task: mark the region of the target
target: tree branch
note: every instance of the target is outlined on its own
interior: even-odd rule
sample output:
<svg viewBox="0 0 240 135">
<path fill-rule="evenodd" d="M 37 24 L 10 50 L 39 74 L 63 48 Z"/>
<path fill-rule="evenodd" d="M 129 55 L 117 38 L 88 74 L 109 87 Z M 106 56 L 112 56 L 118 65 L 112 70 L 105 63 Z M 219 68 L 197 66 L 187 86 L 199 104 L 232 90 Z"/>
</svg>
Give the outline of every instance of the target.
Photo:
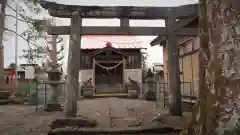
<svg viewBox="0 0 240 135">
<path fill-rule="evenodd" d="M 19 21 L 27 23 L 31 23 L 32 22 L 21 19 L 18 18 Z M 6 17 L 11 17 L 17 19 L 16 16 L 10 15 L 5 14 Z"/>
<path fill-rule="evenodd" d="M 18 35 L 20 37 L 25 40 L 25 41 L 35 46 L 37 46 L 37 45 L 29 41 L 24 36 L 20 35 L 20 34 L 16 33 L 16 31 L 4 27 L 4 30 L 11 32 Z M 30 46 L 29 46 L 30 47 Z M 31 49 L 31 48 L 30 49 Z"/>
<path fill-rule="evenodd" d="M 34 26 L 30 26 L 34 24 L 30 24 L 33 23 L 33 22 L 27 20 L 27 18 L 29 18 L 29 17 L 26 17 L 23 15 L 19 13 L 18 14 L 22 19 L 19 19 L 27 24 L 29 28 L 31 28 L 31 29 L 35 29 Z M 6 6 L 9 7 L 11 10 L 13 10 L 14 12 L 18 12 L 16 11 L 17 10 L 10 6 L 9 4 L 6 3 Z M 45 35 L 41 31 L 40 34 Z M 14 17 L 16 19 L 16 17 L 15 16 L 11 16 Z M 26 41 L 29 42 L 29 41 Z M 45 44 L 46 44 L 46 41 Z M 23 20 L 22 20 L 23 19 Z"/>
<path fill-rule="evenodd" d="M 38 50 L 39 46 L 33 41 L 35 41 L 39 38 L 43 37 L 46 45 L 46 37 L 45 39 L 46 34 L 44 33 L 45 27 L 45 20 L 40 20 L 32 19 L 32 18 L 25 15 L 19 12 L 18 11 L 18 16 L 19 14 L 20 18 L 15 17 L 17 16 L 10 15 L 6 15 L 5 13 L 5 16 L 11 17 L 16 19 L 27 24 L 29 28 L 23 32 L 28 31 L 27 36 L 25 36 L 21 34 L 15 33 L 17 32 L 8 28 L 4 28 L 4 30 L 8 31 L 15 34 L 20 37 L 27 42 L 28 46 L 29 50 L 28 48 L 27 54 L 23 55 L 22 59 L 23 58 L 25 58 L 29 59 L 28 57 L 32 54 L 34 54 L 34 48 L 36 47 Z M 36 5 L 35 1 L 36 2 L 38 1 L 34 0 L 27 0 L 29 1 L 24 0 L 25 4 L 29 7 L 27 4 L 31 4 Z M 5 5 L 10 9 L 16 13 L 17 12 L 15 8 L 11 6 L 7 3 Z M 39 57 L 37 54 L 36 54 L 33 56 L 35 60 L 36 59 L 40 60 L 43 62 Z M 33 7 L 34 11 L 38 10 L 37 9 L 37 7 Z M 17 3 L 19 2 L 15 1 L 16 4 L 19 4 Z M 33 45 L 35 45 L 34 46 L 30 46 L 30 44 Z M 0 0 L 1 2 L 2 4 L 2 0 Z M 35 52 L 35 53 L 39 53 L 37 52 Z"/>
</svg>

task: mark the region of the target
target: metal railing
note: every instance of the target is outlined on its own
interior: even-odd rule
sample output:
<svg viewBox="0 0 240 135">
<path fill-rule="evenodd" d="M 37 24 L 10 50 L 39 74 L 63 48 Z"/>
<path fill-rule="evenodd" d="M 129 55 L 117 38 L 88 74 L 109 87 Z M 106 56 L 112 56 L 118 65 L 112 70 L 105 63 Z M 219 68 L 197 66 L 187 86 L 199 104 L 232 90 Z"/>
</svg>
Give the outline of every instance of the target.
<svg viewBox="0 0 240 135">
<path fill-rule="evenodd" d="M 144 84 L 143 82 L 143 92 L 145 95 L 148 90 L 150 85 L 154 92 L 155 94 L 155 98 L 157 106 L 158 105 L 163 103 L 165 109 L 168 104 L 169 100 L 168 99 L 169 94 L 168 83 L 166 82 L 159 82 L 153 83 L 149 82 L 145 82 Z M 190 82 L 181 82 L 181 93 L 182 97 L 181 98 L 182 102 L 191 103 L 193 104 L 196 103 L 197 99 L 197 97 L 192 87 L 192 83 Z M 149 85 L 149 83 L 150 83 L 152 84 Z"/>
<path fill-rule="evenodd" d="M 54 92 L 52 84 L 56 84 L 57 85 L 55 90 L 59 91 L 58 92 L 57 96 L 57 100 L 53 102 L 57 102 L 56 101 L 63 106 L 65 101 L 65 86 L 66 86 L 65 82 L 58 82 L 52 83 L 54 82 L 39 82 L 37 83 L 36 96 L 36 112 L 38 111 L 45 110 L 47 106 L 48 103 L 52 102 L 52 99 L 54 95 Z"/>
</svg>

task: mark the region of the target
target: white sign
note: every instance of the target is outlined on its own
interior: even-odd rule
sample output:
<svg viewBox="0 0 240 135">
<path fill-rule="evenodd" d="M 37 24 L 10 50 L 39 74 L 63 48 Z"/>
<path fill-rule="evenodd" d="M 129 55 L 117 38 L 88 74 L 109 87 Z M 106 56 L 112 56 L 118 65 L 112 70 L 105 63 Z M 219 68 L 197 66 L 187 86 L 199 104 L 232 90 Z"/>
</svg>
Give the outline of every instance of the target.
<svg viewBox="0 0 240 135">
<path fill-rule="evenodd" d="M 154 67 L 154 71 L 163 71 L 163 66 L 161 65 L 155 65 Z"/>
<path fill-rule="evenodd" d="M 25 79 L 34 79 L 35 75 L 35 71 L 34 67 L 30 66 L 29 66 L 25 68 Z"/>
</svg>

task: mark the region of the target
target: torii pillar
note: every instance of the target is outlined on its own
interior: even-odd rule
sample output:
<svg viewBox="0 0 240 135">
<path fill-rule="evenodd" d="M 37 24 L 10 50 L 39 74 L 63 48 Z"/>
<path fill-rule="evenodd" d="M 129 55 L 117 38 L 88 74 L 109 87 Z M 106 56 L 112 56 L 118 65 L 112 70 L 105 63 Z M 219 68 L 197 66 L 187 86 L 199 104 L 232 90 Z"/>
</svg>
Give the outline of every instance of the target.
<svg viewBox="0 0 240 135">
<path fill-rule="evenodd" d="M 77 96 L 79 87 L 79 80 L 78 82 L 79 76 L 79 72 L 80 62 L 79 57 L 80 59 L 81 37 L 81 33 L 82 19 L 80 16 L 79 11 L 76 11 L 72 13 L 70 29 L 70 37 L 68 57 L 67 76 L 67 91 L 66 104 L 65 109 L 67 118 L 68 117 L 76 117 L 77 113 Z"/>
<path fill-rule="evenodd" d="M 174 8 L 169 8 L 167 20 L 165 22 L 168 33 L 167 39 L 168 57 L 168 70 L 168 78 L 169 102 L 169 113 L 174 116 L 180 116 L 182 115 L 182 111 L 181 102 L 182 104 L 181 97 L 181 87 L 180 78 L 179 59 L 177 39 L 176 33 L 174 32 L 176 28 L 176 14 L 174 10 Z"/>
<path fill-rule="evenodd" d="M 4 28 L 5 14 L 6 2 L 8 1 L 4 0 L 0 3 L 0 91 L 4 91 L 6 90 L 5 83 L 5 79 L 4 64 L 4 53 L 3 38 Z"/>
</svg>

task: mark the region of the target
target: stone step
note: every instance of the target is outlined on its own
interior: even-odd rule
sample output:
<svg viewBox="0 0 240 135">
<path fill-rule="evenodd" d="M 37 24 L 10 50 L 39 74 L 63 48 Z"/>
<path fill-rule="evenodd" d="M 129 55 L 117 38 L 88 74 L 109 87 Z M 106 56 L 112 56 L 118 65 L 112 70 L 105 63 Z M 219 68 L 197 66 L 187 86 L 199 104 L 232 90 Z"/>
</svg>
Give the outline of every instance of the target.
<svg viewBox="0 0 240 135">
<path fill-rule="evenodd" d="M 112 97 L 124 98 L 128 97 L 128 94 L 126 93 L 107 93 L 105 94 L 94 94 L 94 98 L 99 98 Z"/>
<path fill-rule="evenodd" d="M 118 93 L 122 91 L 122 85 L 121 84 L 117 84 L 115 85 L 97 85 L 95 86 L 96 92 L 97 93 Z"/>
<path fill-rule="evenodd" d="M 100 86 L 96 85 L 95 87 L 102 88 L 121 88 L 122 86 L 123 85 L 119 86 L 110 86 L 112 85 L 108 86 Z"/>
<path fill-rule="evenodd" d="M 103 94 L 106 93 L 104 94 L 111 93 L 121 93 L 123 91 L 121 90 L 96 90 L 96 93 L 100 93 Z"/>
<path fill-rule="evenodd" d="M 97 128 L 80 128 L 72 127 L 57 129 L 52 130 L 48 132 L 48 135 L 85 135 L 89 134 L 94 135 L 101 135 L 99 134 L 106 135 L 132 135 L 136 134 L 137 135 L 142 134 L 147 135 L 147 134 L 151 135 L 156 134 L 156 133 L 162 135 L 160 134 L 167 135 L 165 134 L 171 135 L 175 133 L 179 133 L 179 131 L 177 131 L 173 128 L 168 126 L 163 125 L 159 127 L 137 127 L 119 128 L 108 128 L 110 129 L 104 128 L 105 129 Z"/>
<path fill-rule="evenodd" d="M 76 127 L 81 128 L 86 127 L 84 128 L 89 127 L 91 127 L 92 128 L 96 126 L 97 122 L 94 120 L 93 120 L 86 118 L 81 117 L 83 118 L 76 117 L 78 118 L 65 118 L 53 120 L 51 127 L 51 129 L 56 129 L 68 127 Z"/>
<path fill-rule="evenodd" d="M 0 86 L 0 99 L 4 99 L 3 100 L 7 99 L 11 96 L 11 92 L 12 90 L 9 84 L 9 86 L 7 85 L 2 85 L 4 86 Z"/>
<path fill-rule="evenodd" d="M 97 87 L 95 88 L 102 89 L 122 89 L 122 87 Z"/>
</svg>

